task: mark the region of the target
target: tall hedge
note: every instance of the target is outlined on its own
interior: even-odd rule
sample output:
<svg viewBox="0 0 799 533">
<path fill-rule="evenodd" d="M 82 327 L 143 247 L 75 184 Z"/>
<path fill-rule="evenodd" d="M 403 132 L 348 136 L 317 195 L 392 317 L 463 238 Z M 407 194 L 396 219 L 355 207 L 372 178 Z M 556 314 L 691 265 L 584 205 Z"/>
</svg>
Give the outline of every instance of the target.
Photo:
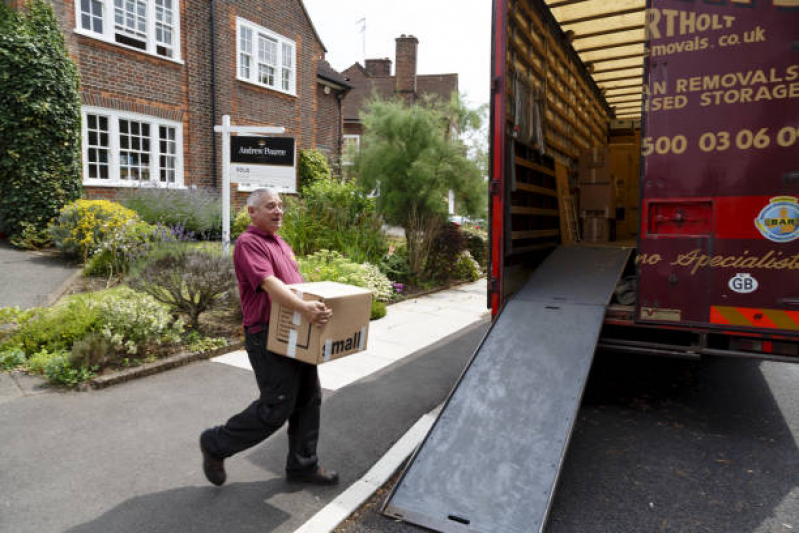
<svg viewBox="0 0 799 533">
<path fill-rule="evenodd" d="M 51 4 L 44 0 L 31 0 L 26 13 L 18 13 L 0 2 L 0 122 L 0 229 L 11 235 L 19 234 L 25 221 L 42 230 L 61 208 L 81 196 L 80 153 L 80 119 L 79 75 L 76 66 L 68 56 L 65 42 Z"/>
</svg>

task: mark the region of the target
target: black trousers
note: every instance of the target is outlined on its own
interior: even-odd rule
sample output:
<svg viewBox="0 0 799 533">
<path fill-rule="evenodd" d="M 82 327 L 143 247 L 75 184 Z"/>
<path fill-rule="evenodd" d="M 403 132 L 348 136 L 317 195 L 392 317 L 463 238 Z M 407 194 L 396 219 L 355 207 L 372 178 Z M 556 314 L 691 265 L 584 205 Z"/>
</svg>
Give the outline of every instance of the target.
<svg viewBox="0 0 799 533">
<path fill-rule="evenodd" d="M 229 419 L 225 425 L 212 428 L 203 434 L 203 444 L 211 454 L 223 459 L 260 443 L 288 422 L 289 450 L 285 470 L 292 472 L 316 469 L 318 463 L 317 450 L 320 423 L 321 389 L 316 366 L 270 352 L 266 349 L 267 329 L 246 334 L 246 348 L 261 396 L 240 413 Z"/>
</svg>

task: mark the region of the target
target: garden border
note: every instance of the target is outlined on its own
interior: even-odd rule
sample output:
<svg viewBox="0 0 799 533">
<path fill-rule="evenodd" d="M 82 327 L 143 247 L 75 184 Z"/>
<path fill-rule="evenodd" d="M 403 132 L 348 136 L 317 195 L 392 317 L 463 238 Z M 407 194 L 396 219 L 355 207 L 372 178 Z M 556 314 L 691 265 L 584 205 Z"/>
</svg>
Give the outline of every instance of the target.
<svg viewBox="0 0 799 533">
<path fill-rule="evenodd" d="M 193 352 L 185 351 L 151 362 L 88 380 L 75 387 L 78 391 L 98 390 L 139 378 L 159 373 L 197 361 L 212 358 L 233 351 L 242 349 L 245 344 L 238 339 L 223 347 L 201 352 Z"/>
</svg>

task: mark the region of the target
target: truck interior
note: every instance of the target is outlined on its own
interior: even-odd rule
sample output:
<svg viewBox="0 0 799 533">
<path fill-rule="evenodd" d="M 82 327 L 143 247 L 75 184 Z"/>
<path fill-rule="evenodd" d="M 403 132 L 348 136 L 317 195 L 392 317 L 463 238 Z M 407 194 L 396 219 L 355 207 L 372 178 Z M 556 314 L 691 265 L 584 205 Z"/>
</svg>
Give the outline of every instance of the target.
<svg viewBox="0 0 799 533">
<path fill-rule="evenodd" d="M 515 293 L 544 256 L 559 244 L 585 244 L 634 248 L 639 226 L 639 162 L 644 63 L 645 0 L 549 0 L 545 2 L 510 1 L 507 14 L 506 126 L 511 130 L 513 160 L 508 162 L 506 175 L 510 177 L 510 206 L 505 251 L 507 264 L 502 291 L 506 296 Z M 634 279 L 629 279 L 612 304 L 628 310 L 635 301 Z M 586 152 L 596 156 L 589 161 L 580 161 Z"/>
</svg>

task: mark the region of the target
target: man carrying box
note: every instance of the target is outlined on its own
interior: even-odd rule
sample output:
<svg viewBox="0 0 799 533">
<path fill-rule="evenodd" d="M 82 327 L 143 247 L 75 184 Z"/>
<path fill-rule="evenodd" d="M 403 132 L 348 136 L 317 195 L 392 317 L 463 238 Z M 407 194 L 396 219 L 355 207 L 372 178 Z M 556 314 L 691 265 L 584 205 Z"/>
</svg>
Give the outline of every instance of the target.
<svg viewBox="0 0 799 533">
<path fill-rule="evenodd" d="M 211 484 L 222 485 L 226 479 L 224 459 L 262 442 L 288 421 L 289 449 L 286 466 L 287 480 L 329 485 L 338 483 L 338 475 L 319 466 L 316 452 L 320 425 L 321 389 L 316 366 L 276 354 L 266 349 L 270 309 L 273 301 L 300 313 L 308 322 L 320 327 L 328 322 L 332 312 L 321 301 L 304 301 L 285 286 L 303 281 L 292 248 L 277 235 L 283 219 L 282 203 L 275 189 L 258 189 L 249 196 L 247 204 L 252 224 L 235 242 L 234 263 L 241 299 L 247 352 L 260 392 L 260 397 L 243 411 L 229 419 L 226 424 L 205 430 L 200 437 L 204 473 Z"/>
</svg>

